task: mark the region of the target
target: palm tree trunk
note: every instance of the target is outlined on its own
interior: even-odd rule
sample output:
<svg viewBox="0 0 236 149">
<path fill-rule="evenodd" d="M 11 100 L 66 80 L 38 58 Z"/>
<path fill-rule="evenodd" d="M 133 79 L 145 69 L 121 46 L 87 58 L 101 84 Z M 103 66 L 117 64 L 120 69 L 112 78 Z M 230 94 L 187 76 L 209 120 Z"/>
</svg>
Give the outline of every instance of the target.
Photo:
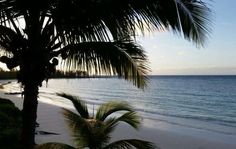
<svg viewBox="0 0 236 149">
<path fill-rule="evenodd" d="M 38 88 L 37 84 L 31 83 L 24 85 L 24 94 L 23 113 L 23 123 L 21 143 L 23 149 L 33 149 L 33 148 L 35 144 L 35 127 L 37 115 L 37 107 L 38 103 L 37 99 L 38 93 Z"/>
</svg>

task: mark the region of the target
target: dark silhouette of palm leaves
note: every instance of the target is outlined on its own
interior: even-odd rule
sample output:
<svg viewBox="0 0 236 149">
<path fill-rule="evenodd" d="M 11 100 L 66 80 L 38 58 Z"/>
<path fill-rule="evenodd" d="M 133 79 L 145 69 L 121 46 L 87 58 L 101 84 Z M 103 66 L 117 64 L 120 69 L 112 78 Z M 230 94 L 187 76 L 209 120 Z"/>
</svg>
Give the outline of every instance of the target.
<svg viewBox="0 0 236 149">
<path fill-rule="evenodd" d="M 136 139 L 120 140 L 109 144 L 110 136 L 113 131 L 117 125 L 121 122 L 127 123 L 134 128 L 138 129 L 140 125 L 140 118 L 134 110 L 130 105 L 124 102 L 110 102 L 102 104 L 97 110 L 97 112 L 95 115 L 89 116 L 86 114 L 88 111 L 86 104 L 77 97 L 62 93 L 57 95 L 63 97 L 72 101 L 77 113 L 75 113 L 72 111 L 65 109 L 63 113 L 66 118 L 69 125 L 74 135 L 75 142 L 78 148 L 88 147 L 91 149 L 99 149 L 106 148 L 104 149 L 117 148 L 125 148 L 129 149 L 133 148 L 142 149 L 146 149 L 144 148 L 151 149 L 156 147 L 150 142 Z M 82 107 L 81 109 L 77 110 L 77 107 Z M 114 115 L 114 114 L 118 112 L 118 115 Z"/>
<path fill-rule="evenodd" d="M 126 140 L 122 140 L 114 142 L 110 144 L 103 148 L 104 149 L 130 149 L 134 147 L 138 149 L 151 149 L 155 147 L 149 142 L 141 140 L 132 139 L 128 139 Z M 38 145 L 34 148 L 37 149 L 84 149 L 82 148 L 76 148 L 69 145 L 64 144 L 55 142 L 50 142 L 52 143 L 47 143 Z"/>
<path fill-rule="evenodd" d="M 127 0 L 120 2 L 120 0 L 0 0 L 0 40 L 1 54 L 0 61 L 6 64 L 10 70 L 18 66 L 20 70 L 17 78 L 22 84 L 24 88 L 25 101 L 23 111 L 23 130 L 24 142 L 30 146 L 24 148 L 32 148 L 34 135 L 34 127 L 36 116 L 38 88 L 42 83 L 42 81 L 49 78 L 51 74 L 55 72 L 55 67 L 60 63 L 59 59 L 65 60 L 60 67 L 66 71 L 76 70 L 88 72 L 91 75 L 100 75 L 107 74 L 116 75 L 132 82 L 138 87 L 144 88 L 147 81 L 146 76 L 149 71 L 147 57 L 141 47 L 136 43 L 135 38 L 138 29 L 144 34 L 147 29 L 147 31 L 160 30 L 166 30 L 178 33 L 183 34 L 184 38 L 202 46 L 210 29 L 209 26 L 210 21 L 209 16 L 210 10 L 204 2 L 199 0 Z M 30 134 L 24 135 L 25 132 Z"/>
<path fill-rule="evenodd" d="M 83 101 L 79 100 L 80 99 L 76 96 L 73 96 L 69 94 L 59 94 L 60 96 L 70 100 L 73 104 L 75 109 L 76 109 L 81 116 L 81 117 L 85 118 L 89 118 L 89 115 L 88 110 L 86 105 Z"/>
<path fill-rule="evenodd" d="M 145 56 L 144 52 L 141 47 L 137 45 L 133 42 L 129 40 L 122 40 L 124 41 L 108 42 L 86 42 L 70 45 L 65 47 L 58 51 L 59 52 L 64 54 L 68 56 L 64 64 L 70 66 L 66 68 L 69 70 L 84 70 L 90 74 L 101 74 L 103 73 L 112 75 L 113 74 L 117 74 L 120 76 L 124 76 L 125 79 L 132 81 L 137 86 L 142 88 L 146 85 L 145 80 L 144 74 L 147 74 L 148 70 L 146 55 Z M 137 79 L 133 80 L 133 78 L 134 77 Z"/>
<path fill-rule="evenodd" d="M 114 142 L 110 144 L 103 148 L 104 149 L 132 149 L 134 147 L 138 149 L 149 149 L 154 148 L 153 144 L 152 144 L 149 142 L 141 140 L 132 139 L 128 139 L 126 140 L 122 140 Z"/>
<path fill-rule="evenodd" d="M 69 145 L 56 142 L 54 143 L 53 142 L 49 143 L 42 144 L 35 146 L 35 148 L 33 149 L 76 149 L 74 147 Z"/>
<path fill-rule="evenodd" d="M 132 82 L 139 87 L 145 87 L 145 75 L 148 73 L 147 58 L 140 46 L 131 40 L 136 34 L 137 29 L 144 33 L 147 30 L 151 31 L 155 29 L 160 30 L 168 30 L 176 32 L 182 32 L 185 38 L 198 44 L 203 44 L 206 36 L 209 31 L 208 23 L 210 22 L 208 16 L 210 11 L 206 4 L 200 0 L 149 0 L 145 1 L 139 0 L 128 0 L 122 3 L 118 0 L 106 1 L 108 0 L 89 0 L 85 1 L 77 0 L 39 0 L 32 2 L 28 0 L 4 0 L 0 2 L 1 27 L 7 28 L 9 35 L 5 31 L 1 31 L 0 45 L 6 50 L 13 53 L 15 59 L 18 59 L 18 63 L 12 64 L 9 68 L 15 67 L 21 64 L 20 62 L 23 56 L 22 52 L 27 50 L 32 43 L 30 37 L 33 36 L 38 36 L 38 41 L 33 41 L 38 43 L 41 49 L 46 52 L 43 55 L 36 52 L 43 59 L 42 64 L 47 69 L 40 73 L 44 74 L 40 80 L 44 79 L 47 75 L 57 63 L 55 58 L 59 56 L 67 59 L 63 65 L 66 70 L 82 69 L 82 71 L 86 71 L 90 74 L 116 74 Z M 2 61 L 10 65 L 4 58 Z M 51 62 L 54 58 L 54 63 Z"/>
</svg>

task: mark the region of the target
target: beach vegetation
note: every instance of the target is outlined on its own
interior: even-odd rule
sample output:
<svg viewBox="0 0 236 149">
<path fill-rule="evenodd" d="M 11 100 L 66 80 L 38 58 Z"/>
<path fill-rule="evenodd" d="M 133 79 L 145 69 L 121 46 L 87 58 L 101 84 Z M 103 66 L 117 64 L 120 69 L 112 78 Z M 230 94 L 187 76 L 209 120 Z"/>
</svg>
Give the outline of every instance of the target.
<svg viewBox="0 0 236 149">
<path fill-rule="evenodd" d="M 21 141 L 25 149 L 33 149 L 35 142 L 35 125 L 37 116 L 38 94 L 38 90 L 44 80 L 46 80 L 56 71 L 56 66 L 66 71 L 76 70 L 85 71 L 90 75 L 102 75 L 106 74 L 111 75 L 116 75 L 130 81 L 136 86 L 140 88 L 144 88 L 147 82 L 146 76 L 149 70 L 147 57 L 143 49 L 135 40 L 138 33 L 144 34 L 155 30 L 162 31 L 166 30 L 181 34 L 184 38 L 201 46 L 204 42 L 209 29 L 209 19 L 208 15 L 210 11 L 206 3 L 200 0 L 127 0 L 125 1 L 115 0 L 19 0 L 0 0 L 0 40 L 1 54 L 0 61 L 6 64 L 7 68 L 11 70 L 18 67 L 17 80 L 22 86 L 24 99 L 22 115 L 23 119 L 23 128 Z"/>
<path fill-rule="evenodd" d="M 21 149 L 20 146 L 20 137 L 22 125 L 22 119 L 21 112 L 10 100 L 6 99 L 0 98 L 0 148 L 5 149 Z"/>
<path fill-rule="evenodd" d="M 16 79 L 17 74 L 17 70 L 14 69 L 10 71 L 7 71 L 0 68 L 0 80 L 5 79 Z"/>
<path fill-rule="evenodd" d="M 110 142 L 112 132 L 114 131 L 116 127 L 119 123 L 123 123 L 127 124 L 133 128 L 138 129 L 141 123 L 141 119 L 134 109 L 128 103 L 124 102 L 117 102 L 113 101 L 104 103 L 98 107 L 96 113 L 90 113 L 88 108 L 84 101 L 80 100 L 79 97 L 67 94 L 61 93 L 60 96 L 70 100 L 73 104 L 76 112 L 67 109 L 63 109 L 63 113 L 68 123 L 68 125 L 74 135 L 73 136 L 76 147 L 75 148 L 69 145 L 58 143 L 48 143 L 39 145 L 36 149 L 53 148 L 64 148 L 73 149 L 78 148 L 101 149 L 135 149 L 133 148 L 140 149 L 153 149 L 157 147 L 154 144 L 150 142 L 138 139 L 127 139 L 119 140 L 112 142 Z"/>
<path fill-rule="evenodd" d="M 55 73 L 54 73 L 49 77 L 52 78 L 82 78 L 89 77 L 87 73 L 84 71 L 69 71 L 65 72 L 61 70 L 56 70 Z M 19 72 L 20 71 L 16 70 L 7 71 L 0 68 L 0 80 L 7 79 L 17 79 L 17 75 Z"/>
</svg>

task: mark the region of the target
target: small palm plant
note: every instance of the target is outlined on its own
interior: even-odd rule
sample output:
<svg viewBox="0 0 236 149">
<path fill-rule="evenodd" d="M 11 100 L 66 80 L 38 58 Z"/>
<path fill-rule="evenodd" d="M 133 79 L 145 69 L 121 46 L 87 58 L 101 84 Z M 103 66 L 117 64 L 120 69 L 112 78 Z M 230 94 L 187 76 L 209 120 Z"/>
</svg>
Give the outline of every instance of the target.
<svg viewBox="0 0 236 149">
<path fill-rule="evenodd" d="M 57 95 L 65 98 L 70 100 L 73 104 L 75 108 L 77 113 L 71 111 L 63 108 L 63 113 L 68 123 L 70 128 L 74 134 L 74 140 L 76 144 L 76 148 L 81 149 L 81 148 L 98 149 L 153 149 L 157 147 L 152 143 L 147 141 L 136 139 L 129 139 L 121 140 L 110 143 L 111 134 L 119 122 L 124 122 L 136 129 L 138 129 L 141 123 L 140 118 L 131 106 L 125 102 L 110 102 L 102 104 L 97 110 L 96 114 L 91 115 L 89 114 L 87 105 L 77 97 L 67 94 L 61 93 Z M 65 144 L 55 143 L 48 143 L 39 145 L 35 148 L 40 149 L 44 148 L 69 149 L 76 149 L 73 147 Z"/>
</svg>

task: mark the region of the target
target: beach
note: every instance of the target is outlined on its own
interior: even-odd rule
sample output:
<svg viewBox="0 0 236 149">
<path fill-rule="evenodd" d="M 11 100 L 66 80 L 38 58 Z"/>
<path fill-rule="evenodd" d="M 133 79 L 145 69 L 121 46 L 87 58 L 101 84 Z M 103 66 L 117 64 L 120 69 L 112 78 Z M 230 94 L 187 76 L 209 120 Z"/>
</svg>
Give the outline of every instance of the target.
<svg viewBox="0 0 236 149">
<path fill-rule="evenodd" d="M 220 139 L 216 137 L 214 139 L 214 135 L 210 136 L 201 136 L 201 133 L 197 134 L 189 134 L 186 128 L 181 129 L 177 130 L 168 130 L 164 128 L 165 124 L 162 124 L 163 122 L 155 124 L 155 127 L 151 126 L 149 127 L 145 125 L 145 123 L 150 123 L 144 119 L 144 124 L 140 129 L 139 132 L 133 129 L 124 124 L 120 124 L 115 131 L 112 137 L 112 141 L 127 138 L 131 138 L 142 139 L 153 142 L 163 149 L 236 149 L 236 142 L 234 141 L 235 137 L 229 138 L 231 137 Z M 68 144 L 73 145 L 73 139 L 67 126 L 61 112 L 62 108 L 61 106 L 48 103 L 44 102 L 39 98 L 37 123 L 38 122 L 40 126 L 36 128 L 37 132 L 36 137 L 36 143 L 39 144 L 49 142 L 59 142 Z M 0 93 L 0 97 L 9 99 L 14 102 L 16 106 L 22 110 L 23 98 L 18 97 L 11 95 L 6 95 L 2 90 Z M 54 134 L 45 134 L 45 132 L 52 133 Z"/>
</svg>

